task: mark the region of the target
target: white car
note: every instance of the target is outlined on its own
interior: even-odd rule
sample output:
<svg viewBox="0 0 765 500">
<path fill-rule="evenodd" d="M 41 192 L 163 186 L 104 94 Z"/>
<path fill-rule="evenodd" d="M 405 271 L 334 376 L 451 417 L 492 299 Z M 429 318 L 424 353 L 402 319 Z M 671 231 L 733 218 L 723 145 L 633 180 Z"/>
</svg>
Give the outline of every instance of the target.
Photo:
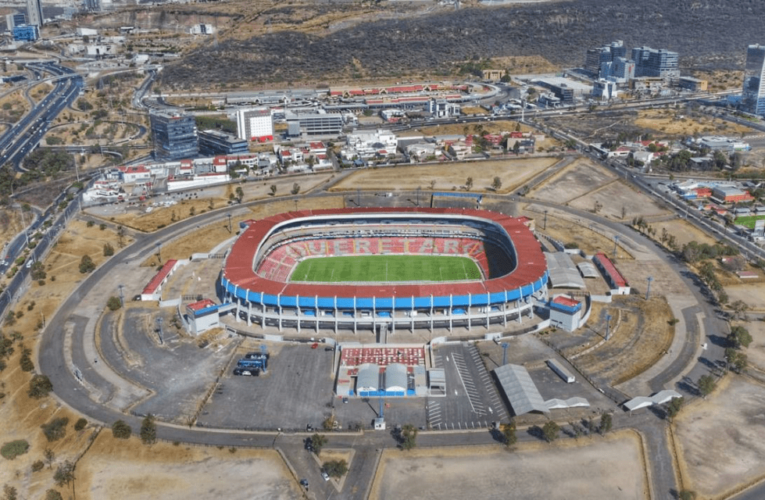
<svg viewBox="0 0 765 500">
<path fill-rule="evenodd" d="M 325 471 L 321 471 L 321 475 L 322 477 L 325 481 L 329 481 L 330 477 Z"/>
</svg>

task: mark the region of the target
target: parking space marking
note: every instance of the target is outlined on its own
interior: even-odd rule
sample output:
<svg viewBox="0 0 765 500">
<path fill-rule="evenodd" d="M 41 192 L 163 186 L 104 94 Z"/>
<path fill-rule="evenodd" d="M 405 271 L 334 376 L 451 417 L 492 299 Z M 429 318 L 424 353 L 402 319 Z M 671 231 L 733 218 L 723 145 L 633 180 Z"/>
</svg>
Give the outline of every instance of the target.
<svg viewBox="0 0 765 500">
<path fill-rule="evenodd" d="M 495 414 L 499 420 L 507 418 L 505 407 L 500 398 L 497 389 L 490 376 L 485 366 L 475 345 L 468 346 L 468 349 L 472 358 L 475 360 L 477 369 L 486 391 L 488 393 L 491 404 L 489 408 L 490 413 Z"/>
<path fill-rule="evenodd" d="M 461 354 L 459 353 L 453 353 L 452 358 L 457 368 L 458 374 L 469 400 L 473 412 L 479 415 L 486 415 L 486 410 L 484 405 L 480 398 L 480 394 L 473 381 L 472 375 L 470 373 Z"/>
</svg>

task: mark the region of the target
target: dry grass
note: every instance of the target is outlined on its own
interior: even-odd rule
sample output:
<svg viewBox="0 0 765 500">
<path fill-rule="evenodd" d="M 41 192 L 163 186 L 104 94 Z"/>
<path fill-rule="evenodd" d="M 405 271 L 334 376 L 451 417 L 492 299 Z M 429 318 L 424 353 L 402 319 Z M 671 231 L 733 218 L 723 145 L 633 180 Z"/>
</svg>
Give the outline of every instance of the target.
<svg viewBox="0 0 765 500">
<path fill-rule="evenodd" d="M 610 308 L 612 316 L 617 308 L 620 319 L 618 326 L 609 341 L 593 351 L 577 358 L 577 364 L 586 371 L 608 380 L 611 385 L 617 385 L 637 376 L 655 364 L 669 350 L 674 334 L 674 327 L 668 323 L 673 317 L 671 310 L 663 297 L 654 296 L 648 302 L 641 298 L 629 296 L 616 298 Z"/>
<path fill-rule="evenodd" d="M 703 135 L 716 134 L 732 135 L 745 134 L 754 134 L 758 132 L 748 127 L 704 115 L 693 118 L 675 110 L 650 110 L 639 112 L 638 118 L 634 121 L 635 125 L 655 130 L 671 136 L 686 136 L 695 132 Z"/>
<path fill-rule="evenodd" d="M 22 221 L 22 217 L 19 210 L 16 210 L 5 207 L 0 208 L 0 249 L 4 249 L 5 245 L 9 243 L 23 228 Z M 24 216 L 31 221 L 31 214 Z"/>
<path fill-rule="evenodd" d="M 682 247 L 683 245 L 693 241 L 700 243 L 705 243 L 711 245 L 715 244 L 717 241 L 706 233 L 700 230 L 693 225 L 682 219 L 676 219 L 674 220 L 649 224 L 656 229 L 658 239 L 660 237 L 664 228 L 667 233 L 675 236 L 678 247 Z"/>
<path fill-rule="evenodd" d="M 22 116 L 30 111 L 31 107 L 22 90 L 18 90 L 0 98 L 0 121 L 9 121 L 14 122 L 19 120 Z"/>
<path fill-rule="evenodd" d="M 415 190 L 418 186 L 429 190 L 431 182 L 435 181 L 434 190 L 461 190 L 469 176 L 474 180 L 473 192 L 494 192 L 490 185 L 495 177 L 500 177 L 503 183 L 499 193 L 508 193 L 530 180 L 557 162 L 556 158 L 544 158 L 518 159 L 495 161 L 486 161 L 470 163 L 448 163 L 441 165 L 411 166 L 404 167 L 369 169 L 353 173 L 331 188 L 330 191 L 352 191 L 358 188 L 369 190 Z"/>
<path fill-rule="evenodd" d="M 151 212 L 140 213 L 132 212 L 114 216 L 108 219 L 112 221 L 143 232 L 152 232 L 175 222 L 183 220 L 193 216 L 190 214 L 198 215 L 211 210 L 229 206 L 229 199 L 220 197 L 211 198 L 207 198 L 187 200 L 183 200 L 171 207 L 154 208 Z"/>
<path fill-rule="evenodd" d="M 543 229 L 543 223 L 544 215 L 536 212 L 529 212 L 525 214 L 535 219 L 537 230 L 544 234 L 564 243 L 571 243 L 576 244 L 579 249 L 588 255 L 593 255 L 599 252 L 607 252 L 610 256 L 614 246 L 614 241 L 586 227 L 576 224 L 568 220 L 548 215 L 546 229 Z M 633 260 L 633 256 L 628 253 L 623 247 L 619 247 L 617 254 L 618 260 Z"/>
<path fill-rule="evenodd" d="M 473 106 L 474 107 L 467 106 L 462 108 L 461 107 L 461 112 L 466 115 L 487 115 L 488 111 L 481 107 Z"/>
</svg>

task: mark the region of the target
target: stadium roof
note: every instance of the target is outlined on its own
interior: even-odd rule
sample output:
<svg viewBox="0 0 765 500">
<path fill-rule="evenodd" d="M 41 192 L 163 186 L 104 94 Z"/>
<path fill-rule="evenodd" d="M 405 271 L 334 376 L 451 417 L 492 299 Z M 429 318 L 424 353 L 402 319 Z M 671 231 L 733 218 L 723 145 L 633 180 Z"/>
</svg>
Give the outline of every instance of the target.
<svg viewBox="0 0 765 500">
<path fill-rule="evenodd" d="M 227 258 L 223 275 L 233 286 L 275 296 L 328 297 L 416 297 L 460 295 L 480 295 L 485 296 L 489 293 L 504 293 L 509 290 L 517 290 L 535 283 L 547 274 L 547 266 L 539 243 L 522 220 L 494 212 L 482 210 L 442 208 L 414 208 L 369 208 L 309 210 L 279 214 L 259 220 L 249 225 L 233 246 Z M 254 272 L 255 259 L 263 243 L 283 223 L 313 217 L 322 217 L 352 221 L 358 216 L 369 215 L 406 216 L 410 214 L 475 219 L 493 222 L 502 227 L 511 241 L 516 253 L 517 267 L 507 275 L 492 279 L 467 283 L 448 283 L 413 285 L 383 285 L 371 284 L 359 285 L 337 284 L 297 284 L 271 280 L 259 276 Z"/>
<path fill-rule="evenodd" d="M 549 273 L 549 279 L 553 288 L 560 288 L 558 287 L 586 289 L 585 285 L 570 256 L 564 252 L 548 253 L 544 253 L 547 262 Z"/>
<path fill-rule="evenodd" d="M 620 287 L 625 287 L 629 285 L 626 280 L 620 272 L 616 268 L 612 262 L 604 253 L 600 252 L 593 257 L 598 262 L 599 262 L 604 271 L 609 275 L 615 286 Z"/>
<path fill-rule="evenodd" d="M 404 364 L 397 363 L 389 364 L 385 371 L 385 391 L 406 391 L 408 386 L 407 382 L 408 378 L 407 373 L 407 368 Z"/>
<path fill-rule="evenodd" d="M 524 366 L 508 364 L 503 366 L 497 367 L 494 371 L 512 407 L 513 411 L 517 416 L 534 411 L 549 413 L 549 408 L 543 400 L 538 390 Z"/>
<path fill-rule="evenodd" d="M 160 270 L 152 279 L 146 286 L 143 291 L 143 294 L 153 294 L 157 290 L 164 280 L 172 271 L 178 260 L 169 259 L 171 260 L 167 260 Z"/>
<path fill-rule="evenodd" d="M 364 364 L 359 367 L 357 375 L 357 381 L 356 385 L 357 391 L 377 391 L 379 388 L 379 376 L 380 372 L 378 364 Z"/>
<path fill-rule="evenodd" d="M 564 409 L 576 407 L 589 407 L 590 405 L 588 401 L 584 398 L 580 397 L 573 397 L 566 400 L 558 399 L 552 399 L 545 402 L 546 407 L 547 405 L 548 410 L 557 409 Z"/>
<path fill-rule="evenodd" d="M 680 398 L 683 396 L 674 390 L 663 390 L 650 397 L 636 397 L 624 403 L 624 407 L 631 411 L 650 406 L 655 405 L 663 404 L 675 398 Z"/>
</svg>

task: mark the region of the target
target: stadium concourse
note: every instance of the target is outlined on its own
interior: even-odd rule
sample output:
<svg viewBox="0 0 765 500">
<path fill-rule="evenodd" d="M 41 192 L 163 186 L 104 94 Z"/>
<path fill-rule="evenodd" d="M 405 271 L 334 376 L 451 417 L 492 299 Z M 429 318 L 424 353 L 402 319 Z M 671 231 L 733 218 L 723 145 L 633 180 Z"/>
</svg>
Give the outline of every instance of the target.
<svg viewBox="0 0 765 500">
<path fill-rule="evenodd" d="M 432 208 L 359 208 L 292 212 L 249 222 L 227 256 L 220 282 L 222 301 L 235 306 L 237 319 L 266 328 L 300 330 L 364 330 L 376 332 L 445 328 L 503 325 L 527 315 L 532 318 L 535 303 L 546 301 L 548 274 L 546 262 L 538 242 L 523 220 L 484 210 Z M 314 261 L 321 272 L 308 273 Z"/>
</svg>

